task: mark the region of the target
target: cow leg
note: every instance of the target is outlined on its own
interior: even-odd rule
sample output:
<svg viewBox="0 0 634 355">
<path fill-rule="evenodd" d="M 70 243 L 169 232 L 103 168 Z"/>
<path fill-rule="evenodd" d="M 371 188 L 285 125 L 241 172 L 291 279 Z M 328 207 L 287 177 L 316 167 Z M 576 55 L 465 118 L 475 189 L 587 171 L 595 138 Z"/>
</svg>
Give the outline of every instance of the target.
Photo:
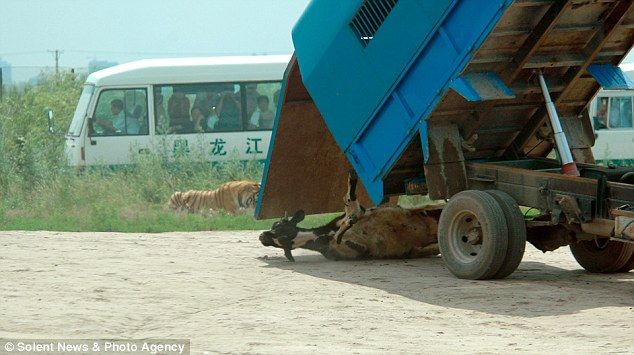
<svg viewBox="0 0 634 355">
<path fill-rule="evenodd" d="M 410 250 L 410 258 L 417 258 L 429 256 L 435 256 L 439 254 L 440 254 L 438 243 L 433 243 L 424 247 L 415 247 Z"/>
<path fill-rule="evenodd" d="M 367 248 L 363 245 L 350 240 L 346 240 L 345 243 L 346 246 L 356 252 L 356 259 L 359 259 L 365 257 L 367 253 Z"/>
<path fill-rule="evenodd" d="M 356 189 L 358 178 L 355 171 L 350 171 L 348 178 L 348 189 L 346 195 L 344 198 L 345 213 L 347 218 L 359 217 L 363 213 L 362 208 L 357 200 Z"/>
<path fill-rule="evenodd" d="M 356 192 L 356 188 L 358 177 L 354 171 L 350 171 L 348 178 L 348 189 L 345 197 L 344 195 L 345 217 L 341 221 L 339 228 L 334 236 L 338 244 L 340 244 L 344 233 L 354 225 L 359 218 L 363 215 L 364 211 L 363 207 L 361 207 L 357 199 Z"/>
</svg>

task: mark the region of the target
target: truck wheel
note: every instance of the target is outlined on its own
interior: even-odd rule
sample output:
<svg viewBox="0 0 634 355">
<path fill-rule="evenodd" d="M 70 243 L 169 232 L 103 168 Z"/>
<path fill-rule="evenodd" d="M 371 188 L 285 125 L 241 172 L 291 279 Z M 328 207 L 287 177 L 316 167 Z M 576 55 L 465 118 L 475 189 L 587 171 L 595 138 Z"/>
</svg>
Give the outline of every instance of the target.
<svg viewBox="0 0 634 355">
<path fill-rule="evenodd" d="M 634 270 L 634 254 L 633 254 L 629 261 L 621 268 L 616 272 L 622 272 L 624 273 Z"/>
<path fill-rule="evenodd" d="M 439 245 L 442 257 L 448 269 L 458 278 L 469 279 L 490 279 L 499 271 L 504 261 L 507 250 L 508 240 L 508 230 L 502 207 L 493 197 L 483 191 L 468 190 L 460 192 L 452 197 L 443 209 L 439 221 Z"/>
<path fill-rule="evenodd" d="M 596 238 L 593 240 L 582 240 L 570 245 L 570 249 L 575 259 L 585 270 L 595 273 L 607 273 L 624 272 L 627 267 L 632 268 L 631 260 L 634 254 L 634 245 L 622 242 L 612 241 L 606 238 Z"/>
<path fill-rule="evenodd" d="M 503 210 L 508 230 L 508 246 L 504 260 L 500 269 L 493 277 L 495 279 L 501 279 L 507 277 L 515 271 L 521 262 L 525 250 L 527 235 L 526 226 L 523 215 L 518 205 L 512 197 L 503 191 L 493 190 L 488 190 L 487 193 L 493 197 Z"/>
</svg>

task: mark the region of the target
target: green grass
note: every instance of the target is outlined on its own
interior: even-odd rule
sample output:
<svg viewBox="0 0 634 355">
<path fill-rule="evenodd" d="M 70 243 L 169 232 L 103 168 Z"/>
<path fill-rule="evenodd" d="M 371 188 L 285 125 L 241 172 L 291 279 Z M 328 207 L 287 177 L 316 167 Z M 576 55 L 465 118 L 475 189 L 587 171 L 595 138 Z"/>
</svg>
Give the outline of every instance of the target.
<svg viewBox="0 0 634 355">
<path fill-rule="evenodd" d="M 23 91 L 12 90 L 4 93 L 0 106 L 0 230 L 38 230 L 128 232 L 148 232 L 270 229 L 273 220 L 257 221 L 249 216 L 183 214 L 165 210 L 164 205 L 173 191 L 194 190 L 213 190 L 226 181 L 246 179 L 260 181 L 262 174 L 262 165 L 255 161 L 246 163 L 231 161 L 217 165 L 196 162 L 184 155 L 169 159 L 160 155 L 133 157 L 134 165 L 126 169 L 95 168 L 80 172 L 65 165 L 63 138 L 48 133 L 45 112 L 48 108 L 55 110 L 58 130 L 65 131 L 74 111 L 85 78 L 66 73 L 43 75 L 38 86 L 28 87 Z M 400 198 L 400 204 L 405 207 L 413 207 L 436 202 L 425 196 L 413 196 Z M 329 222 L 336 214 L 308 216 L 301 226 L 315 227 Z M 533 217 L 537 211 L 530 210 L 527 217 Z"/>
<path fill-rule="evenodd" d="M 46 182 L 39 181 L 25 189 L 17 180 L 10 184 L 0 206 L 0 229 L 5 230 L 107 231 L 120 232 L 147 232 L 267 229 L 273 224 L 272 220 L 256 221 L 250 216 L 233 216 L 225 214 L 209 215 L 181 213 L 165 209 L 164 205 L 173 191 L 193 189 L 210 190 L 229 180 L 242 179 L 260 180 L 261 164 L 251 167 L 234 164 L 215 166 L 183 163 L 162 165 L 150 159 L 131 170 L 111 171 L 107 169 L 96 169 L 79 173 L 70 169 L 60 169 L 57 173 L 48 175 Z M 335 215 L 318 216 L 309 216 L 303 225 L 312 226 L 324 224 Z"/>
<path fill-rule="evenodd" d="M 148 232 L 269 229 L 274 221 L 256 221 L 250 216 L 233 216 L 225 214 L 209 215 L 180 213 L 163 208 L 172 192 L 192 189 L 199 190 L 213 190 L 226 181 L 244 179 L 259 181 L 263 167 L 257 162 L 248 163 L 230 162 L 213 166 L 184 160 L 170 163 L 163 162 L 160 156 L 146 156 L 143 161 L 125 170 L 93 169 L 81 172 L 62 167 L 47 176 L 45 181 L 37 181 L 33 184 L 27 184 L 16 179 L 9 184 L 0 208 L 0 229 L 9 230 L 105 231 L 120 232 Z M 308 217 L 305 225 L 314 226 L 328 222 L 334 215 Z"/>
<path fill-rule="evenodd" d="M 180 213 L 165 210 L 164 205 L 173 191 L 214 189 L 226 181 L 246 179 L 260 181 L 262 174 L 262 164 L 255 161 L 246 163 L 234 161 L 214 165 L 196 162 L 186 156 L 168 158 L 158 155 L 133 157 L 134 165 L 125 169 L 93 168 L 81 172 L 66 166 L 63 137 L 48 134 L 45 111 L 50 108 L 55 111 L 56 125 L 60 131 L 65 131 L 73 114 L 85 78 L 68 73 L 43 74 L 39 85 L 20 91 L 13 89 L 4 93 L 0 106 L 0 230 L 30 230 L 147 232 L 269 229 L 273 221 L 256 221 L 250 216 L 233 216 L 222 214 L 210 216 Z M 311 227 L 324 224 L 336 216 L 332 215 L 309 216 L 301 225 Z"/>
<path fill-rule="evenodd" d="M 275 220 L 255 220 L 250 216 L 232 216 L 224 214 L 209 216 L 197 214 L 177 213 L 158 209 L 154 206 L 140 211 L 133 215 L 125 216 L 123 211 L 112 208 L 95 212 L 86 216 L 80 216 L 76 214 L 57 213 L 41 216 L 25 211 L 16 211 L 3 219 L 3 230 L 39 230 L 72 231 L 129 232 L 146 233 L 155 233 L 177 231 L 203 231 L 226 230 L 264 230 L 270 228 Z M 308 216 L 301 226 L 306 227 L 313 227 L 325 224 L 337 215 L 331 214 Z"/>
<path fill-rule="evenodd" d="M 539 214 L 541 213 L 539 209 L 521 206 L 520 205 L 520 209 L 523 215 L 525 220 L 531 220 L 541 215 Z"/>
</svg>

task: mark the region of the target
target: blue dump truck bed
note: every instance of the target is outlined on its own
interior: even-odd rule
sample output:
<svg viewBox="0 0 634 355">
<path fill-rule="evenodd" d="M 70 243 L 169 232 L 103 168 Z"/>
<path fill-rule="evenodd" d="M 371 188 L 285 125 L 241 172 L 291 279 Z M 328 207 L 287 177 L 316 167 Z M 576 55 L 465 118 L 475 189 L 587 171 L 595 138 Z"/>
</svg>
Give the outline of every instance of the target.
<svg viewBox="0 0 634 355">
<path fill-rule="evenodd" d="M 256 215 L 261 218 L 276 217 L 300 208 L 312 213 L 340 211 L 348 169 L 355 169 L 363 184 L 362 201 L 377 204 L 388 196 L 409 193 L 429 193 L 432 198 L 446 198 L 466 188 L 465 162 L 506 160 L 545 156 L 554 148 L 543 98 L 537 78 L 538 71 L 544 74 L 576 160 L 589 161 L 594 140 L 587 106 L 602 84 L 606 89 L 627 86 L 617 66 L 634 45 L 634 18 L 633 1 L 616 0 L 592 1 L 509 0 L 503 1 L 459 0 L 351 0 L 347 1 L 313 0 L 293 30 L 295 55 L 288 67 Z"/>
</svg>

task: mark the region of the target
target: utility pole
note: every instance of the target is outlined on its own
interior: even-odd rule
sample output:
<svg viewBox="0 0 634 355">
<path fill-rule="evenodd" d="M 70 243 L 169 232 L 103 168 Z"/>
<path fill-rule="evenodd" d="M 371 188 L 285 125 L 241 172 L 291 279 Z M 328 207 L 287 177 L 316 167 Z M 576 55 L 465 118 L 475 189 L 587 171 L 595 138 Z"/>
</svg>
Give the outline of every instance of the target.
<svg viewBox="0 0 634 355">
<path fill-rule="evenodd" d="M 59 58 L 62 53 L 64 53 L 64 51 L 57 49 L 53 50 L 48 50 L 49 53 L 53 53 L 54 54 L 55 62 L 55 71 L 57 75 L 59 72 Z"/>
</svg>

